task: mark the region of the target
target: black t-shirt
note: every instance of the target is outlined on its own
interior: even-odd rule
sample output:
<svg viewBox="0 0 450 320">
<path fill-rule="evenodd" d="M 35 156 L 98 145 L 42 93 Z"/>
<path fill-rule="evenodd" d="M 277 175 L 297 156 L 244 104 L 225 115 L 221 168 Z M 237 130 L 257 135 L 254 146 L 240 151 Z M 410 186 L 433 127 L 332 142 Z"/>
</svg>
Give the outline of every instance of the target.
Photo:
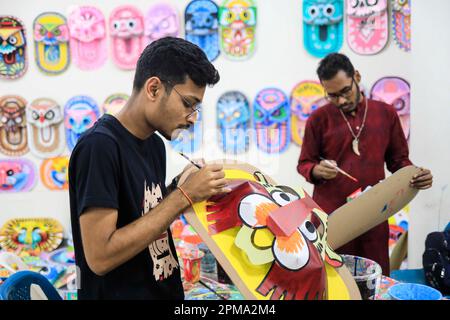
<svg viewBox="0 0 450 320">
<path fill-rule="evenodd" d="M 69 166 L 69 187 L 72 230 L 76 262 L 81 280 L 78 296 L 79 299 L 184 299 L 184 294 L 180 274 L 180 267 L 169 229 L 147 248 L 131 259 L 103 276 L 99 276 L 92 272 L 87 264 L 83 250 L 80 229 L 79 218 L 88 207 L 114 208 L 118 210 L 117 229 L 126 226 L 139 218 L 157 205 L 163 198 L 167 191 L 165 187 L 166 163 L 165 147 L 162 139 L 155 134 L 145 140 L 141 140 L 130 133 L 117 119 L 110 115 L 103 115 L 92 128 L 87 131 L 79 140 L 72 153 Z"/>
</svg>

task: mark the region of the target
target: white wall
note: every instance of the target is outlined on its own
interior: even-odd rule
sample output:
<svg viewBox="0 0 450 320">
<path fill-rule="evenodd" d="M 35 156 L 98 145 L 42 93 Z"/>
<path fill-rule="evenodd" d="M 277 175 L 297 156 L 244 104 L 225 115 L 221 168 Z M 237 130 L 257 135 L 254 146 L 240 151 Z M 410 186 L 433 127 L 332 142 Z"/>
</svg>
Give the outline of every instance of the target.
<svg viewBox="0 0 450 320">
<path fill-rule="evenodd" d="M 258 91 L 268 86 L 277 86 L 288 94 L 297 82 L 308 79 L 316 79 L 315 70 L 319 60 L 309 55 L 303 47 L 302 28 L 302 1 L 286 0 L 258 0 L 257 48 L 253 56 L 245 62 L 230 61 L 221 55 L 214 63 L 221 75 L 221 82 L 212 89 L 207 89 L 204 101 L 205 109 L 204 113 L 205 127 L 215 128 L 215 107 L 218 97 L 224 92 L 230 90 L 241 90 L 252 101 Z M 29 70 L 23 78 L 13 81 L 0 80 L 0 95 L 19 94 L 29 101 L 39 97 L 51 97 L 63 105 L 74 95 L 82 94 L 91 95 L 100 105 L 110 93 L 118 92 L 131 93 L 133 72 L 119 70 L 110 59 L 100 70 L 88 72 L 82 71 L 72 64 L 64 74 L 52 77 L 41 74 L 34 61 L 34 46 L 30 44 L 28 53 L 30 60 Z M 422 49 L 421 42 L 414 40 L 413 46 L 417 54 L 413 55 L 401 51 L 390 37 L 388 45 L 380 54 L 373 56 L 360 56 L 353 53 L 344 41 L 342 52 L 349 55 L 355 66 L 361 72 L 364 84 L 368 89 L 380 77 L 394 75 L 410 80 L 414 86 L 413 97 L 419 101 L 419 81 L 424 81 L 433 91 L 432 83 L 443 83 L 436 81 L 426 82 L 430 73 L 426 68 L 413 68 L 412 58 L 417 57 L 419 52 L 424 56 L 438 46 L 434 44 Z M 32 192 L 0 195 L 0 224 L 12 217 L 29 216 L 50 216 L 59 219 L 68 231 L 70 227 L 68 192 L 49 192 L 40 182 Z M 422 103 L 413 102 L 411 110 L 413 120 L 411 138 L 413 155 L 412 159 L 419 164 L 431 167 L 438 172 L 439 168 L 444 167 L 442 155 L 431 162 L 429 155 L 434 154 L 434 145 L 428 137 L 441 137 L 442 146 L 438 152 L 448 151 L 444 144 L 444 126 L 433 125 L 433 130 L 429 129 L 434 117 L 443 119 L 450 111 L 445 107 L 443 94 L 448 94 L 449 85 L 440 87 L 442 114 L 430 112 L 418 113 Z M 32 21 L 42 11 L 57 11 L 66 15 L 71 4 L 94 4 L 102 10 L 107 18 L 116 5 L 132 3 L 145 12 L 151 4 L 159 1 L 140 0 L 78 1 L 42 0 L 31 3 L 25 0 L 16 0 L 12 2 L 0 1 L 0 13 L 19 16 L 25 23 L 28 31 L 27 42 L 32 43 Z M 300 149 L 293 144 L 280 156 L 268 156 L 256 151 L 256 144 L 252 141 L 250 153 L 239 158 L 259 167 L 281 184 L 300 185 L 311 193 L 312 187 L 295 171 Z M 415 25 L 416 29 L 429 29 L 431 6 L 415 1 L 413 9 L 414 14 L 420 15 Z M 202 151 L 193 156 L 203 156 L 207 159 L 224 158 L 215 144 L 216 137 L 207 136 Z M 186 161 L 168 148 L 168 181 L 186 165 Z M 437 188 L 427 193 L 429 199 L 420 196 L 414 208 L 419 209 L 419 204 L 437 207 L 440 195 Z M 188 0 L 171 0 L 173 4 L 183 13 Z M 429 62 L 436 71 L 444 69 L 434 60 Z M 40 160 L 27 153 L 27 157 L 40 166 Z M 429 148 L 429 152 L 421 154 L 422 145 Z M 436 94 L 430 93 L 431 101 L 436 101 Z M 446 184 L 442 176 L 440 185 Z M 433 19 L 433 27 L 438 21 Z M 428 103 L 427 111 L 432 109 Z"/>
<path fill-rule="evenodd" d="M 411 142 L 411 158 L 418 163 L 425 165 L 430 168 L 434 176 L 434 184 L 433 189 L 419 193 L 411 206 L 411 226 L 408 245 L 409 257 L 408 262 L 410 268 L 421 268 L 425 236 L 432 231 L 442 230 L 450 220 L 450 146 L 449 142 L 450 132 L 449 122 L 450 118 L 450 43 L 447 34 L 450 29 L 450 22 L 446 13 L 450 12 L 450 1 L 444 0 L 435 0 L 419 1 L 415 0 L 413 6 L 412 34 L 413 44 L 411 59 L 413 81 L 412 86 L 412 98 L 411 127 L 412 131 Z"/>
</svg>

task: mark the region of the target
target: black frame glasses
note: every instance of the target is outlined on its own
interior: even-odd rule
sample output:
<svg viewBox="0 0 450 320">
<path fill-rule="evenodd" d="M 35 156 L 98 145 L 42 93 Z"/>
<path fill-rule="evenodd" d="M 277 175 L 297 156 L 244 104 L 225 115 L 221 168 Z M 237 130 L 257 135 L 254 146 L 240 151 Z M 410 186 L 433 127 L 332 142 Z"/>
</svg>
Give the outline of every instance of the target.
<svg viewBox="0 0 450 320">
<path fill-rule="evenodd" d="M 329 101 L 336 101 L 341 97 L 348 99 L 351 97 L 353 90 L 353 85 L 355 82 L 354 76 L 353 78 L 352 76 L 352 81 L 349 87 L 346 87 L 339 92 L 341 93 L 335 93 L 329 94 L 331 93 L 326 93 L 325 98 L 326 99 Z"/>
<path fill-rule="evenodd" d="M 164 81 L 169 84 L 174 91 L 179 95 L 185 107 L 188 108 L 192 109 L 192 112 L 187 115 L 186 118 L 187 119 L 194 116 L 196 117 L 199 116 L 199 113 L 202 107 L 202 103 L 200 102 L 194 103 L 190 102 L 188 98 L 187 98 L 179 92 L 171 82 L 167 81 Z"/>
</svg>

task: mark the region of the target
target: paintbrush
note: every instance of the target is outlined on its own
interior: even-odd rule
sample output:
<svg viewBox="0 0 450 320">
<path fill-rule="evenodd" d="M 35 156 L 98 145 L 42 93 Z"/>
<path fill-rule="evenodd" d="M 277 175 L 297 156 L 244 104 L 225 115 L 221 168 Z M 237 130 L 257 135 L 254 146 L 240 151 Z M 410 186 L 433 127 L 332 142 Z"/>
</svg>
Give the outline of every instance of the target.
<svg viewBox="0 0 450 320">
<path fill-rule="evenodd" d="M 178 152 L 181 156 L 188 160 L 188 161 L 199 169 L 203 168 L 202 167 L 194 162 L 187 156 L 183 153 L 182 152 Z"/>
<path fill-rule="evenodd" d="M 343 170 L 341 169 L 336 165 L 335 165 L 328 160 L 322 157 L 319 158 L 322 160 L 323 160 L 329 165 L 335 168 L 337 171 L 346 176 L 352 180 L 356 182 L 358 182 L 358 180 Z"/>
</svg>

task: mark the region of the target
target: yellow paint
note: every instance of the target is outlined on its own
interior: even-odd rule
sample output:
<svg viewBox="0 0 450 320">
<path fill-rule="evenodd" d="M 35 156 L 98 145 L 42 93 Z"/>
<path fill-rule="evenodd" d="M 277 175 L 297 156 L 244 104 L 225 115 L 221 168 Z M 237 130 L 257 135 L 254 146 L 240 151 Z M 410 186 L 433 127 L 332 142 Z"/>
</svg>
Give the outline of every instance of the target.
<svg viewBox="0 0 450 320">
<path fill-rule="evenodd" d="M 240 227 L 236 227 L 211 236 L 212 239 L 225 255 L 227 259 L 234 268 L 244 283 L 253 293 L 257 299 L 268 300 L 271 295 L 271 291 L 266 297 L 258 293 L 256 289 L 260 284 L 269 270 L 271 263 L 256 266 L 251 263 L 244 252 L 236 246 L 234 242 Z M 339 274 L 331 267 L 325 263 L 326 267 L 328 286 L 328 295 L 329 299 L 337 299 L 348 300 L 350 296 L 348 290 Z M 252 174 L 239 170 L 225 170 L 225 179 L 245 179 L 251 181 L 256 181 Z M 194 210 L 202 224 L 204 228 L 208 229 L 208 223 L 206 219 L 206 201 L 194 205 Z M 261 233 L 259 240 L 267 242 L 268 236 Z"/>
</svg>

